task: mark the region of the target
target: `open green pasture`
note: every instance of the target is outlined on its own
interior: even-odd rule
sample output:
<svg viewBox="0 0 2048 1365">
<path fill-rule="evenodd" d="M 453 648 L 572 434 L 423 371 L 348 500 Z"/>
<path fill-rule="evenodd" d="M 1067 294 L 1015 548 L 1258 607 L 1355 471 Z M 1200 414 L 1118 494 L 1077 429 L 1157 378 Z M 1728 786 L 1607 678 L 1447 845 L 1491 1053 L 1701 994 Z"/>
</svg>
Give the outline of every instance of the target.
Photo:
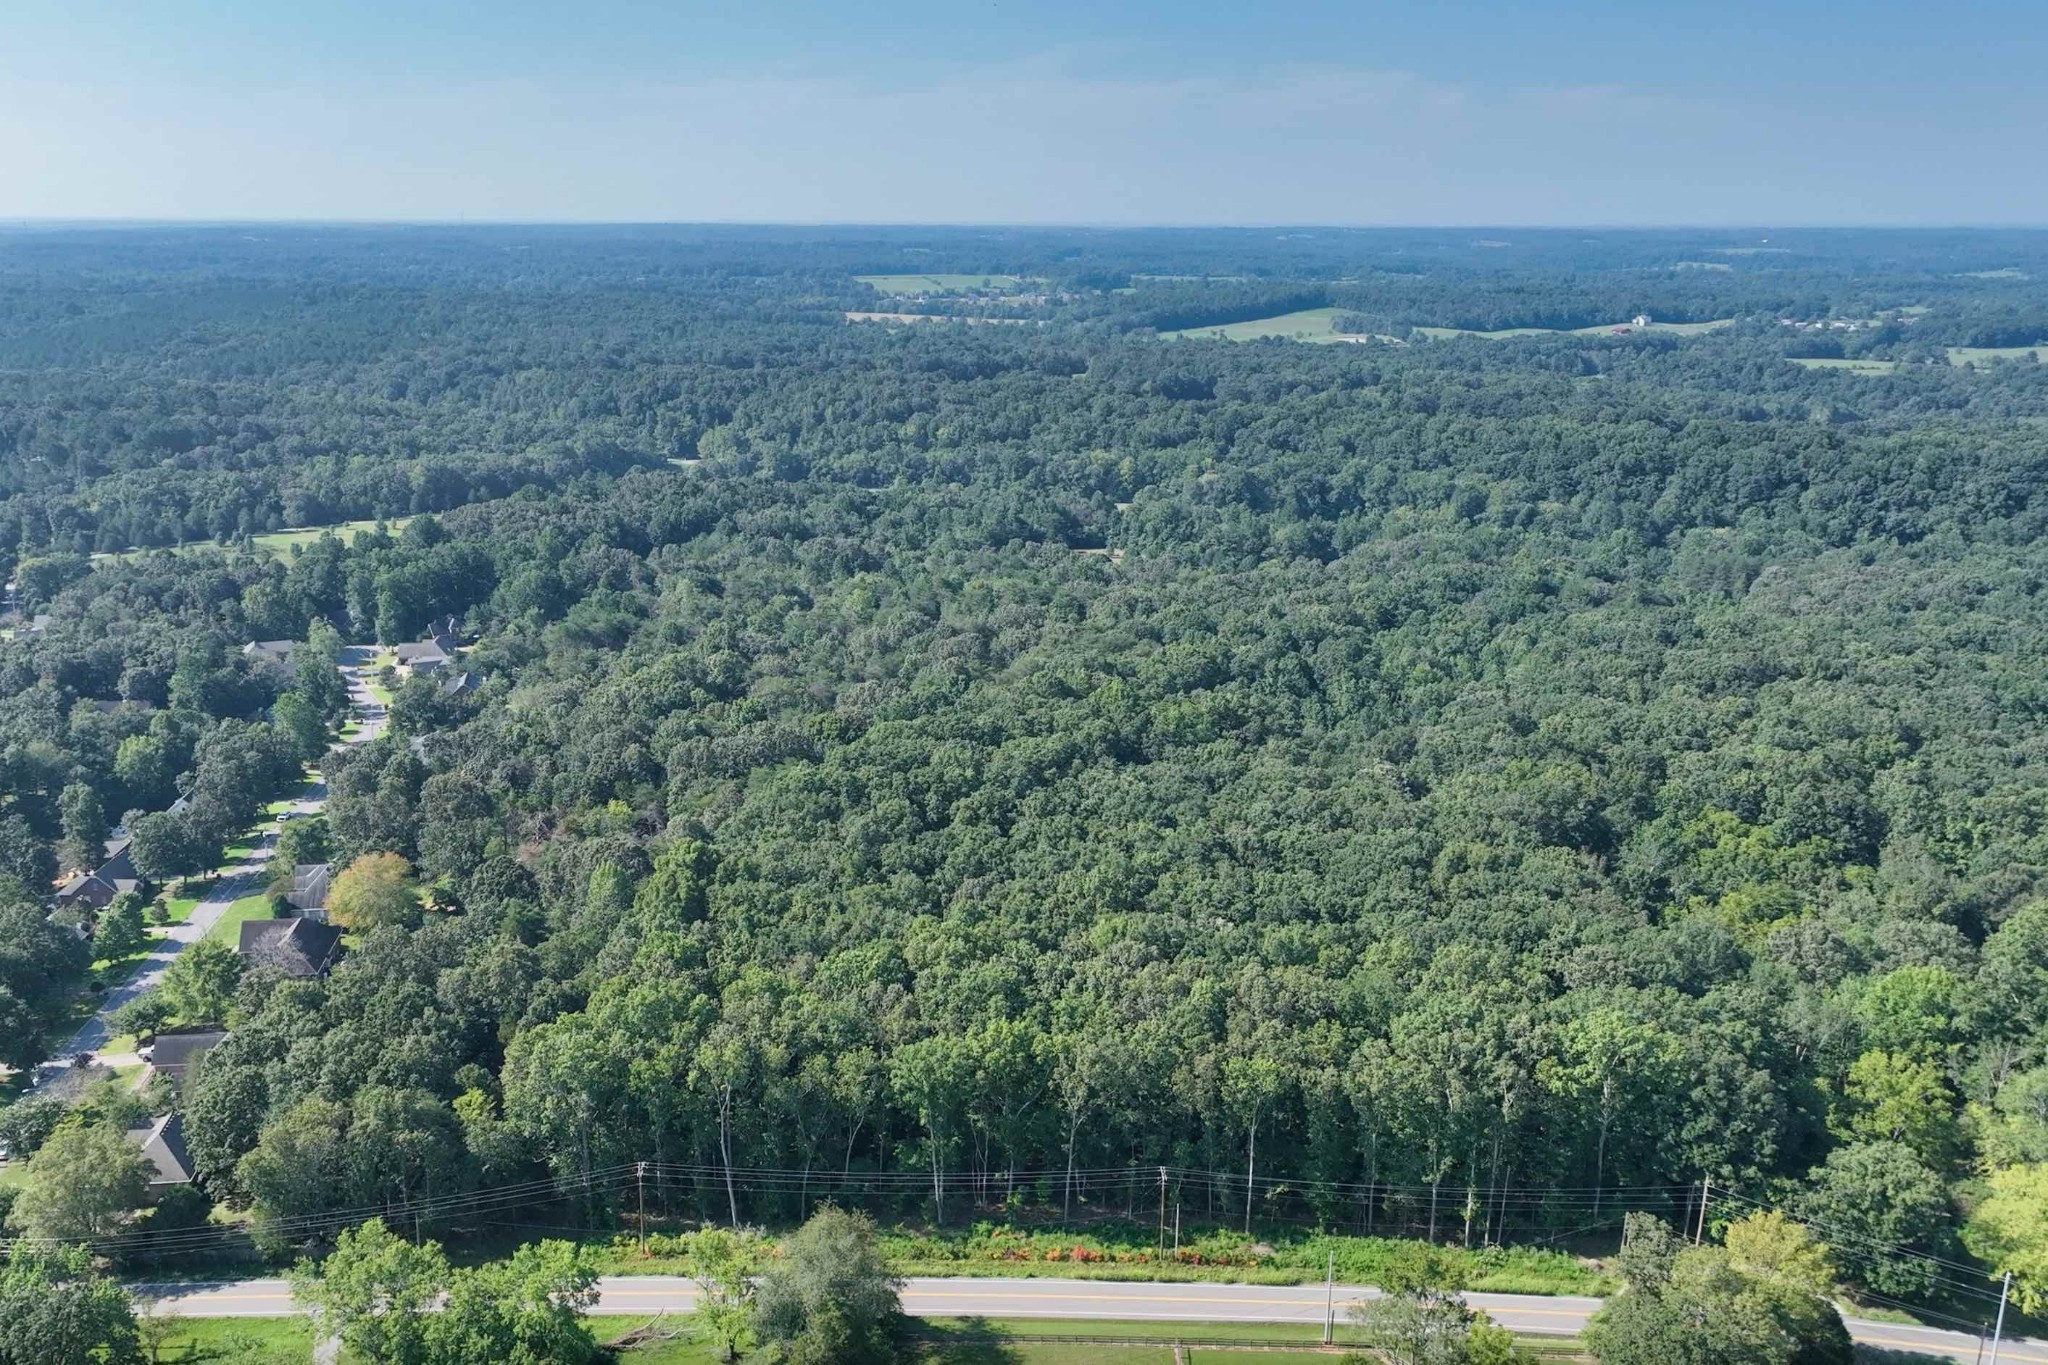
<svg viewBox="0 0 2048 1365">
<path fill-rule="evenodd" d="M 1325 307 L 1297 311 L 1272 317 L 1206 327 L 1189 328 L 1161 334 L 1173 338 L 1199 338 L 1241 341 L 1276 338 L 1316 342 L 1359 342 L 1369 338 L 1336 332 L 1337 316 L 1354 310 Z"/>
</svg>

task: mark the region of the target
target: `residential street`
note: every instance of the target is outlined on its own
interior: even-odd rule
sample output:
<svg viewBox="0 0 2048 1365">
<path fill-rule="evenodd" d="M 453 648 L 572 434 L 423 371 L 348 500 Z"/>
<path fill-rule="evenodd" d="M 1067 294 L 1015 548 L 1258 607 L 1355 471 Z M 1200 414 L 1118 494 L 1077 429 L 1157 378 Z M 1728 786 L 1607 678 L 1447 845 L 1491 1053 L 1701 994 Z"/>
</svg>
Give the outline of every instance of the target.
<svg viewBox="0 0 2048 1365">
<path fill-rule="evenodd" d="M 203 939 L 236 900 L 260 888 L 262 873 L 273 852 L 277 832 L 274 824 L 266 824 L 254 848 L 225 874 L 185 922 L 169 928 L 129 980 L 106 994 L 97 1012 L 53 1056 L 59 1066 L 81 1052 L 98 1052 L 112 1035 L 108 1020 L 117 1009 L 153 988 L 184 948 Z M 335 748 L 367 742 L 381 733 L 386 719 L 384 709 L 369 692 L 364 672 L 376 653 L 368 646 L 351 646 L 343 651 L 341 670 L 348 684 L 353 713 L 360 727 L 352 736 L 336 741 Z M 292 810 L 301 816 L 319 812 L 325 806 L 325 782 L 317 776 L 293 800 Z"/>
</svg>

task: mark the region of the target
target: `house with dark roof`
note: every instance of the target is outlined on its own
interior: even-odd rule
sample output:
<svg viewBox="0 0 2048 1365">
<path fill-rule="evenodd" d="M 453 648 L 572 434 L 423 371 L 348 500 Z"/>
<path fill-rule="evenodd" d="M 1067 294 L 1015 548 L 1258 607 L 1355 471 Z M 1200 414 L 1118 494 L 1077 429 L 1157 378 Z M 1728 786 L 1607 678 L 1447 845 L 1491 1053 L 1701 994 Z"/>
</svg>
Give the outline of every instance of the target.
<svg viewBox="0 0 2048 1365">
<path fill-rule="evenodd" d="M 446 678 L 441 685 L 441 692 L 450 698 L 463 699 L 473 694 L 481 685 L 481 680 L 475 673 L 464 671 Z"/>
<path fill-rule="evenodd" d="M 413 676 L 437 673 L 448 667 L 452 660 L 449 651 L 434 641 L 400 644 L 396 649 L 396 668 L 402 674 Z"/>
<path fill-rule="evenodd" d="M 149 1170 L 146 1197 L 153 1203 L 171 1188 L 192 1183 L 194 1169 L 182 1135 L 182 1120 L 180 1114 L 173 1113 L 155 1120 L 152 1124 L 127 1131 L 127 1139 L 138 1146 Z"/>
<path fill-rule="evenodd" d="M 139 1050 L 154 1072 L 171 1077 L 174 1081 L 182 1082 L 189 1068 L 227 1036 L 223 1029 L 177 1029 L 158 1033 L 151 1044 Z"/>
<path fill-rule="evenodd" d="M 56 891 L 55 902 L 58 908 L 78 911 L 93 915 L 103 911 L 125 890 L 139 890 L 139 884 L 131 880 L 125 883 L 107 880 L 96 873 L 79 873 L 64 882 Z"/>
<path fill-rule="evenodd" d="M 132 859 L 132 842 L 125 834 L 107 842 L 102 863 L 94 871 L 78 873 L 62 884 L 56 892 L 55 901 L 59 908 L 87 911 L 94 914 L 104 909 L 118 896 L 127 892 L 145 892 L 147 884 L 138 874 Z"/>
<path fill-rule="evenodd" d="M 342 957 L 341 929 L 311 918 L 293 917 L 284 919 L 250 920 L 240 924 L 237 951 L 249 967 L 270 967 L 298 980 L 325 977 Z"/>
<path fill-rule="evenodd" d="M 295 908 L 316 918 L 322 918 L 332 876 L 332 865 L 328 863 L 295 864 L 286 898 Z"/>
</svg>

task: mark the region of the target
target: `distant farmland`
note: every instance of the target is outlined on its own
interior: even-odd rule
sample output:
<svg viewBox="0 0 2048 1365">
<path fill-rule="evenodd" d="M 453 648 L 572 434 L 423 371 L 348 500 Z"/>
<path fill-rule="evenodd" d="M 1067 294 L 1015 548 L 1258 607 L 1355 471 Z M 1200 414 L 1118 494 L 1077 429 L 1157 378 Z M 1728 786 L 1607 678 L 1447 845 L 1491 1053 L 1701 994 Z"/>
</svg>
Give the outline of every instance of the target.
<svg viewBox="0 0 2048 1365">
<path fill-rule="evenodd" d="M 1534 327 L 1512 328 L 1490 331 L 1477 331 L 1440 327 L 1419 327 L 1414 330 L 1437 341 L 1465 336 L 1494 340 L 1535 335 L 1597 335 L 1612 334 L 1616 328 L 1624 328 L 1628 334 L 1659 333 L 1687 336 L 1703 334 L 1732 326 L 1735 320 L 1731 318 L 1698 323 L 1670 323 L 1654 322 L 1645 327 L 1637 327 L 1623 321 L 1561 331 L 1557 329 Z"/>
<path fill-rule="evenodd" d="M 1189 328 L 1161 334 L 1177 338 L 1205 338 L 1241 341 L 1275 338 L 1312 342 L 1380 342 L 1400 344 L 1399 337 L 1337 332 L 1335 319 L 1353 309 L 1325 307 L 1297 311 L 1272 317 L 1206 327 Z M 1699 323 L 1653 323 L 1642 329 L 1626 323 L 1603 324 L 1566 332 L 1536 327 L 1511 328 L 1494 331 L 1475 331 L 1445 327 L 1416 327 L 1412 331 L 1431 340 L 1447 340 L 1463 337 L 1497 340 L 1526 336 L 1611 334 L 1615 327 L 1625 327 L 1630 333 L 1655 332 L 1689 336 L 1714 331 L 1733 325 L 1733 318 Z"/>
<path fill-rule="evenodd" d="M 866 275 L 854 277 L 887 295 L 950 294 L 982 292 L 1013 292 L 1029 281 L 1024 277 L 1009 275 L 927 274 L 905 274 L 901 275 Z"/>
<path fill-rule="evenodd" d="M 1976 363 L 2023 360 L 2030 357 L 2037 361 L 2048 363 L 2048 342 L 2031 346 L 2007 347 L 1951 347 L 1946 350 L 1950 365 L 1960 366 Z"/>
<path fill-rule="evenodd" d="M 1315 342 L 1360 342 L 1391 339 L 1336 332 L 1336 317 L 1355 310 L 1324 307 L 1297 311 L 1273 317 L 1207 327 L 1190 328 L 1161 334 L 1173 338 L 1199 338 L 1241 341 L 1276 338 Z"/>
</svg>

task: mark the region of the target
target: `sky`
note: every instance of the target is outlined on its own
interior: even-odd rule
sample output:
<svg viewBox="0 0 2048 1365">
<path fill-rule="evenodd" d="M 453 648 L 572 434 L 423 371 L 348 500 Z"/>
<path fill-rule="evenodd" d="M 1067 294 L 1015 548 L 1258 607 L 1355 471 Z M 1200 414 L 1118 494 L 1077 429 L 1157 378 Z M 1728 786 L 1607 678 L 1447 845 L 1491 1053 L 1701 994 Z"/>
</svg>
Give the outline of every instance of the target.
<svg viewBox="0 0 2048 1365">
<path fill-rule="evenodd" d="M 822 3 L 666 0 L 7 0 L 0 60 L 0 219 L 895 223 L 1510 225 L 2048 224 L 2048 28 L 2037 0 L 1532 3 L 1350 0 L 917 0 Z"/>
</svg>

